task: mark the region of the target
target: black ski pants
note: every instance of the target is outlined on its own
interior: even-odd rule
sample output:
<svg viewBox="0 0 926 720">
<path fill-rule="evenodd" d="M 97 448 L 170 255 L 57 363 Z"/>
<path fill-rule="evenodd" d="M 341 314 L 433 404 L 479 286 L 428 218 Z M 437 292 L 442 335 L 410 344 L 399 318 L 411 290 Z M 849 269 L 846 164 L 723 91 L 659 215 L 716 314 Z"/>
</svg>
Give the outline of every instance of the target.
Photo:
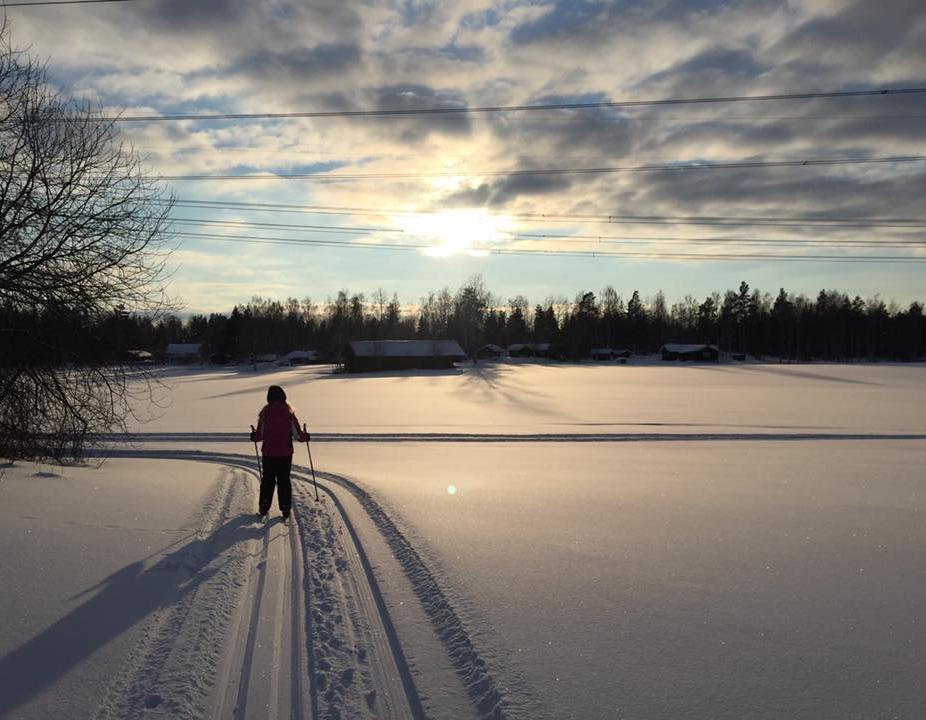
<svg viewBox="0 0 926 720">
<path fill-rule="evenodd" d="M 272 504 L 274 489 L 278 489 L 278 502 L 281 512 L 288 512 L 292 505 L 292 489 L 290 476 L 292 460 L 292 456 L 273 457 L 269 456 L 263 456 L 263 475 L 261 479 L 259 503 L 259 509 L 262 514 L 268 512 Z"/>
</svg>

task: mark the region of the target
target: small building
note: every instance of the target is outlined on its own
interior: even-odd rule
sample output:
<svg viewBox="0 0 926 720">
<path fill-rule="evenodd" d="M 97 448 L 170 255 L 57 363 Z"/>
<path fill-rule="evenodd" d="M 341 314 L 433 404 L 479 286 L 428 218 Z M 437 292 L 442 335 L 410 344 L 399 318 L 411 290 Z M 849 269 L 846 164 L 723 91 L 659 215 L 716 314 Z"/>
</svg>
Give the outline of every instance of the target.
<svg viewBox="0 0 926 720">
<path fill-rule="evenodd" d="M 530 343 L 516 343 L 508 346 L 508 351 L 509 357 L 533 357 L 550 358 L 554 357 L 552 343 L 538 342 Z"/>
<path fill-rule="evenodd" d="M 274 353 L 266 353 L 264 354 L 259 354 L 254 358 L 254 362 L 259 363 L 276 363 L 280 357 Z"/>
<path fill-rule="evenodd" d="M 202 358 L 202 343 L 172 343 L 167 345 L 165 353 L 168 363 L 173 364 L 188 364 L 200 362 Z"/>
<path fill-rule="evenodd" d="M 127 350 L 125 354 L 126 359 L 131 363 L 148 365 L 153 364 L 154 360 L 152 353 L 144 350 L 136 350 Z"/>
<path fill-rule="evenodd" d="M 614 359 L 614 353 L 612 349 L 608 348 L 593 348 L 590 352 L 591 359 L 597 361 L 608 361 Z"/>
<path fill-rule="evenodd" d="M 365 340 L 349 342 L 344 354 L 344 367 L 349 372 L 369 372 L 411 369 L 449 369 L 454 367 L 454 363 L 465 360 L 465 354 L 459 344 L 453 340 Z"/>
<path fill-rule="evenodd" d="M 486 344 L 477 351 L 477 359 L 501 359 L 504 355 L 504 350 L 500 347 L 494 344 Z"/>
<path fill-rule="evenodd" d="M 286 354 L 282 359 L 282 364 L 293 365 L 303 365 L 318 362 L 319 358 L 319 352 L 312 350 L 295 350 Z"/>
<path fill-rule="evenodd" d="M 660 352 L 664 361 L 684 361 L 719 362 L 719 349 L 713 345 L 699 344 L 667 344 L 662 346 Z"/>
</svg>

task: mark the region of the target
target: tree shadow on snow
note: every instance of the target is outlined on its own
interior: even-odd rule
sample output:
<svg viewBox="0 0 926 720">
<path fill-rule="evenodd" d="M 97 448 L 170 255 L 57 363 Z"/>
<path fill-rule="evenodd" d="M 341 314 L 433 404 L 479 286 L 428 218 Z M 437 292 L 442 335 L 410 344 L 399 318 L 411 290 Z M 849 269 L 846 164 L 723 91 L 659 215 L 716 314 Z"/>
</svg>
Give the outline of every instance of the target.
<svg viewBox="0 0 926 720">
<path fill-rule="evenodd" d="M 222 568 L 212 562 L 237 543 L 261 537 L 266 528 L 254 524 L 253 515 L 233 517 L 205 538 L 194 540 L 163 556 L 153 565 L 148 564 L 152 556 L 127 565 L 96 585 L 82 591 L 68 600 L 75 601 L 92 594 L 87 600 L 33 638 L 0 659 L 0 716 L 4 716 L 40 694 L 81 662 L 155 611 L 172 605 L 192 592 Z"/>
</svg>

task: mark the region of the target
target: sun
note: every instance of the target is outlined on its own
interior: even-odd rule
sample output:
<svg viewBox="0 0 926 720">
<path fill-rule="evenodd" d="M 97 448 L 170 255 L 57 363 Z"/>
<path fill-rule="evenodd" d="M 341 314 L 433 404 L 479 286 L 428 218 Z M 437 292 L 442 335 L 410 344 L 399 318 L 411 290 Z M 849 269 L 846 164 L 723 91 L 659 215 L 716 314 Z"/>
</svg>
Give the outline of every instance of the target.
<svg viewBox="0 0 926 720">
<path fill-rule="evenodd" d="M 423 252 L 431 257 L 447 257 L 463 254 L 474 256 L 483 255 L 496 244 L 505 219 L 479 210 L 454 210 L 402 219 L 406 234 L 428 241 L 429 245 Z"/>
</svg>

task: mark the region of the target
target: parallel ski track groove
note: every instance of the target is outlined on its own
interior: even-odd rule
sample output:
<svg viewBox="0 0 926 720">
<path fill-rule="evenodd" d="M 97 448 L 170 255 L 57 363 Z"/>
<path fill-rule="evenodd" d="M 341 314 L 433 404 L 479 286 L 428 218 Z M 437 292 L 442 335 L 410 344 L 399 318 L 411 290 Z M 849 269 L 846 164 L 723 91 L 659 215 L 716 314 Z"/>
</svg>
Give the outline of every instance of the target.
<svg viewBox="0 0 926 720">
<path fill-rule="evenodd" d="M 468 443 L 585 442 L 682 442 L 705 441 L 910 441 L 926 440 L 926 433 L 884 433 L 784 432 L 768 433 L 750 432 L 648 433 L 616 432 L 612 433 L 533 433 L 529 434 L 505 433 L 312 433 L 312 442 L 425 442 Z M 242 443 L 242 432 L 226 432 L 206 433 L 190 432 L 186 433 L 139 433 L 129 436 L 130 441 L 145 443 L 149 442 Z M 102 442 L 124 442 L 127 437 L 116 435 L 96 435 L 95 440 Z"/>
<path fill-rule="evenodd" d="M 244 656 L 241 670 L 235 713 L 236 720 L 244 720 L 247 712 L 247 697 L 250 681 L 255 643 L 265 583 L 269 535 L 266 527 L 263 535 L 259 569 L 258 583 L 255 592 L 255 600 L 251 610 Z"/>
<path fill-rule="evenodd" d="M 316 475 L 345 488 L 355 496 L 374 522 L 402 567 L 432 624 L 433 628 L 447 649 L 450 658 L 481 718 L 485 720 L 502 720 L 513 716 L 507 700 L 503 697 L 485 663 L 479 655 L 455 610 L 421 557 L 390 518 L 367 492 L 346 478 L 332 473 L 318 471 Z M 293 466 L 304 475 L 309 472 L 308 468 Z M 322 485 L 323 489 L 334 499 L 333 493 Z M 360 546 L 354 534 L 355 545 Z"/>
<path fill-rule="evenodd" d="M 346 511 L 338 498 L 329 488 L 322 485 L 318 488 L 331 499 L 338 510 L 351 539 L 353 546 L 357 553 L 389 641 L 390 648 L 400 674 L 407 701 L 415 719 L 424 720 L 426 716 L 403 650 L 400 641 L 373 570 L 372 566 Z M 293 477 L 307 483 L 311 482 L 311 478 L 303 471 Z"/>
<path fill-rule="evenodd" d="M 320 484 L 319 489 L 332 499 L 345 526 L 348 530 L 353 548 L 361 559 L 366 581 L 369 585 L 389 641 L 389 650 L 398 665 L 404 696 L 415 720 L 427 720 L 400 643 L 368 559 L 343 507 L 329 488 Z M 267 546 L 269 533 L 264 533 L 255 603 L 251 609 L 245 658 L 242 669 L 234 720 L 239 720 L 245 713 L 255 638 L 266 571 Z M 120 449 L 105 454 L 112 457 L 144 457 L 158 459 L 192 460 L 241 468 L 253 473 L 257 470 L 255 462 L 250 456 L 193 451 L 175 451 L 165 450 L 153 451 Z M 318 693 L 311 626 L 312 621 L 309 562 L 306 553 L 302 550 L 303 581 L 301 585 L 305 610 L 304 638 L 307 650 L 310 699 L 313 720 L 319 720 Z M 292 654 L 294 686 L 292 690 L 294 701 L 297 696 L 301 699 L 293 707 L 302 709 L 301 690 L 294 687 L 302 672 L 297 654 L 302 655 L 297 643 L 293 645 Z M 307 484 L 311 482 L 308 469 L 295 466 L 293 478 Z M 294 598 L 292 613 L 293 621 L 297 622 L 299 583 L 293 582 L 292 587 Z M 298 509 L 296 519 L 290 523 L 290 532 L 298 525 Z M 295 567 L 297 549 L 292 547 Z M 349 481 L 345 481 L 344 489 L 351 490 Z M 304 546 L 300 537 L 299 546 Z M 337 476 L 329 476 L 333 481 Z"/>
<path fill-rule="evenodd" d="M 480 656 L 451 603 L 421 557 L 373 497 L 363 489 L 345 477 L 325 471 L 316 471 L 315 475 L 344 488 L 355 496 L 379 530 L 402 567 L 433 626 L 443 644 L 479 715 L 484 720 L 503 720 L 519 716 L 500 692 L 485 662 Z M 254 471 L 257 465 L 252 457 L 242 454 L 205 452 L 196 450 L 145 450 L 120 448 L 98 453 L 112 457 L 138 457 L 202 461 L 242 467 Z M 311 471 L 308 467 L 293 465 L 294 477 L 304 483 L 308 482 Z M 315 672 L 310 671 L 313 720 L 319 719 L 316 699 Z M 419 698 L 417 693 L 408 699 L 417 719 L 425 717 Z M 184 436 L 207 442 L 212 434 L 192 434 Z M 351 527 L 342 507 L 336 502 L 346 527 Z M 352 540 L 359 553 L 363 550 L 351 528 Z M 310 593 L 306 593 L 307 622 L 312 623 L 308 602 Z M 334 499 L 334 494 L 323 484 L 318 488 Z M 384 625 L 392 623 L 387 613 L 382 619 Z M 311 637 L 311 626 L 306 626 L 306 636 Z M 242 441 L 240 433 L 235 435 L 237 443 Z M 309 652 L 310 662 L 313 655 L 311 646 Z M 396 641 L 396 647 L 401 654 L 401 647 Z"/>
</svg>

